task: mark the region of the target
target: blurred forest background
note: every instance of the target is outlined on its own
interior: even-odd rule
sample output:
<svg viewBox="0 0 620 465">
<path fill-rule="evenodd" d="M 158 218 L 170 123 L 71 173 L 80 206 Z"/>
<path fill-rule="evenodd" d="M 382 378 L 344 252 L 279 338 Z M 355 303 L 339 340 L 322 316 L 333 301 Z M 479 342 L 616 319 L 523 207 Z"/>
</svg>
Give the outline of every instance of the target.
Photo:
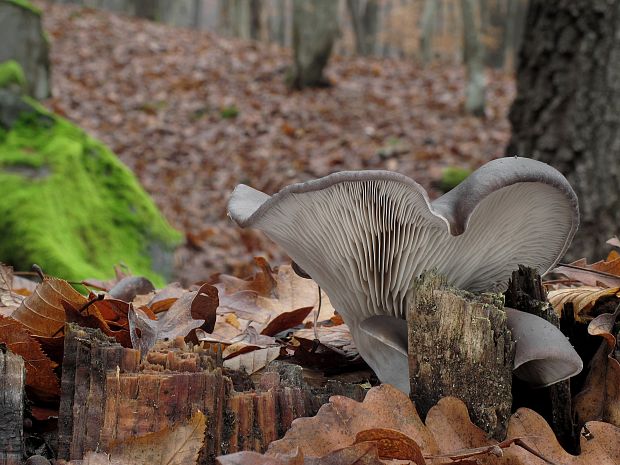
<svg viewBox="0 0 620 465">
<path fill-rule="evenodd" d="M 618 155 L 618 79 L 620 48 L 613 34 L 620 24 L 620 1 L 464 0 L 72 0 L 36 2 L 50 45 L 51 87 L 41 102 L 103 141 L 129 166 L 173 226 L 185 234 L 185 242 L 175 255 L 175 277 L 187 283 L 221 272 L 247 274 L 254 255 L 266 255 L 275 265 L 284 258 L 275 246 L 258 233 L 237 229 L 225 216 L 227 196 L 239 181 L 271 194 L 288 184 L 351 169 L 387 169 L 402 172 L 422 184 L 435 198 L 470 171 L 491 159 L 506 155 L 532 156 L 557 166 L 569 179 L 582 199 L 583 230 L 570 257 L 603 258 L 605 240 L 615 233 L 620 209 Z"/>
</svg>

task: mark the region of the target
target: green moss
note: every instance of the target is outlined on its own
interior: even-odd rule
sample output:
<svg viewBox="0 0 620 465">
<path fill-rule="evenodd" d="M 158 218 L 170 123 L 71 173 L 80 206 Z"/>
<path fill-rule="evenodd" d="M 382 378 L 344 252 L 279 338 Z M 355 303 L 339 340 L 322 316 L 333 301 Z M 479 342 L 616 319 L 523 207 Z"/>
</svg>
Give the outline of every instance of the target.
<svg viewBox="0 0 620 465">
<path fill-rule="evenodd" d="M 9 60 L 4 62 L 0 63 L 0 88 L 3 88 L 15 85 L 21 89 L 26 89 L 26 80 L 25 75 L 21 66 L 16 60 Z"/>
<path fill-rule="evenodd" d="M 440 189 L 444 192 L 448 192 L 459 184 L 471 174 L 471 170 L 465 168 L 457 167 L 448 167 L 443 170 L 442 174 L 442 178 L 440 182 Z"/>
<path fill-rule="evenodd" d="M 125 263 L 133 273 L 147 276 L 160 286 L 164 281 L 163 277 L 154 271 L 153 256 L 158 256 L 155 249 L 171 251 L 180 241 L 180 234 L 170 227 L 129 169 L 121 163 L 107 147 L 64 119 L 50 113 L 35 101 L 25 98 L 33 112 L 21 115 L 10 130 L 6 130 L 0 142 L 0 207 L 0 261 L 11 263 L 21 269 L 28 269 L 33 262 L 40 264 L 47 273 L 72 280 L 80 280 L 91 277 L 103 279 L 113 276 L 113 265 Z"/>
<path fill-rule="evenodd" d="M 41 12 L 42 11 L 27 0 L 0 0 L 1 1 L 5 1 L 9 3 L 11 3 L 17 6 L 28 10 L 40 16 Z"/>
<path fill-rule="evenodd" d="M 232 119 L 236 118 L 239 114 L 239 109 L 233 103 L 233 105 L 222 107 L 220 110 L 220 116 L 224 119 Z"/>
</svg>

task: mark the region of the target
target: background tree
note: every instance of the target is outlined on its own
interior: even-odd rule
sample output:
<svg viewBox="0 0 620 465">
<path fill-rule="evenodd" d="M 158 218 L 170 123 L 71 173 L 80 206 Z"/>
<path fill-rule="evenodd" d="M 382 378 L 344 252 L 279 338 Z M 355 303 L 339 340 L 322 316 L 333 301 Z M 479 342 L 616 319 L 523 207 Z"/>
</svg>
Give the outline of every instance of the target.
<svg viewBox="0 0 620 465">
<path fill-rule="evenodd" d="M 338 16 L 338 2 L 331 0 L 293 0 L 293 49 L 294 61 L 289 83 L 291 87 L 299 89 L 327 85 L 328 81 L 323 74 L 323 69 L 327 63 L 339 31 Z"/>
<path fill-rule="evenodd" d="M 475 20 L 476 0 L 461 0 L 461 12 L 463 24 L 463 55 L 467 76 L 466 95 L 465 108 L 468 113 L 478 116 L 484 116 L 485 110 L 485 94 L 484 55 L 484 51 L 479 39 L 478 27 Z"/>
<path fill-rule="evenodd" d="M 376 40 L 378 31 L 378 25 L 379 5 L 377 0 L 347 0 L 347 5 L 349 12 L 355 37 L 355 44 L 357 53 L 366 56 L 373 54 L 375 51 Z"/>
<path fill-rule="evenodd" d="M 599 259 L 607 253 L 605 241 L 620 230 L 620 42 L 617 32 L 620 28 L 620 0 L 531 0 L 527 16 L 517 75 L 517 97 L 509 114 L 513 132 L 507 155 L 529 156 L 551 164 L 565 174 L 580 199 L 581 225 L 569 254 L 569 259 L 585 255 L 590 259 Z"/>
</svg>

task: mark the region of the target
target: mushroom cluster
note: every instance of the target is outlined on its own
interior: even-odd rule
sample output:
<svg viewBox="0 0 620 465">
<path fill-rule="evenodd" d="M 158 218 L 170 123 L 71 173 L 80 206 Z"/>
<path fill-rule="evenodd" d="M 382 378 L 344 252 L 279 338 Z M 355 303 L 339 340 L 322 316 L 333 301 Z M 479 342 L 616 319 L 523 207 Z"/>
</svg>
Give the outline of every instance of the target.
<svg viewBox="0 0 620 465">
<path fill-rule="evenodd" d="M 454 189 L 431 202 L 425 189 L 407 176 L 387 171 L 358 171 L 340 172 L 315 180 L 291 185 L 272 196 L 242 184 L 235 188 L 228 203 L 229 215 L 239 226 L 257 228 L 281 246 L 296 263 L 324 289 L 348 326 L 361 355 L 382 380 L 408 392 L 406 313 L 412 281 L 425 270 L 436 269 L 451 285 L 474 292 L 500 292 L 505 290 L 512 273 L 520 265 L 531 267 L 543 274 L 552 268 L 566 251 L 577 229 L 579 218 L 577 198 L 567 180 L 551 166 L 531 159 L 510 157 L 494 160 L 478 169 Z M 509 325 L 516 343 L 514 374 L 536 386 L 545 386 L 573 376 L 581 370 L 583 362 L 559 330 L 539 317 L 511 309 L 507 311 Z"/>
</svg>

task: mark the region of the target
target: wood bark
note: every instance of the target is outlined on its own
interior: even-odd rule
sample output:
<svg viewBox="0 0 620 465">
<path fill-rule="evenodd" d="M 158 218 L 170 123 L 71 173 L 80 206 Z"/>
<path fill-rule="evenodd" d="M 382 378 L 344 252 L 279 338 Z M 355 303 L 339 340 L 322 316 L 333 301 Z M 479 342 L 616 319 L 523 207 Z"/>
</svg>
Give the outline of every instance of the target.
<svg viewBox="0 0 620 465">
<path fill-rule="evenodd" d="M 24 437 L 23 433 L 24 407 L 25 367 L 23 359 L 4 348 L 0 347 L 0 465 L 20 465 L 24 456 Z"/>
<path fill-rule="evenodd" d="M 123 348 L 97 331 L 69 325 L 65 334 L 65 353 L 61 391 L 61 407 L 59 417 L 59 458 L 80 460 L 88 450 L 107 451 L 112 443 L 163 429 L 180 421 L 189 419 L 196 410 L 202 411 L 208 419 L 205 441 L 199 457 L 199 464 L 212 464 L 218 455 L 244 450 L 264 451 L 270 442 L 283 436 L 295 418 L 314 415 L 331 394 L 349 395 L 357 400 L 363 400 L 365 391 L 359 387 L 349 387 L 336 384 L 319 390 L 311 389 L 303 383 L 299 367 L 276 364 L 263 374 L 256 389 L 238 392 L 228 374 L 248 380 L 242 373 L 227 373 L 221 366 L 221 354 L 197 347 L 187 347 L 183 341 L 165 344 L 150 352 L 141 363 L 137 350 Z"/>
<path fill-rule="evenodd" d="M 334 42 L 339 32 L 338 17 L 338 2 L 331 0 L 293 0 L 293 46 L 294 62 L 289 81 L 290 88 L 301 89 L 308 87 L 319 87 L 328 85 L 329 83 L 323 72 L 331 54 Z"/>
<path fill-rule="evenodd" d="M 407 320 L 408 324 L 409 358 L 411 397 L 422 416 L 444 396 L 456 396 L 466 403 L 472 421 L 491 435 L 503 440 L 511 410 L 512 398 L 511 394 L 514 347 L 509 330 L 506 326 L 506 315 L 503 309 L 503 297 L 497 294 L 484 294 L 477 296 L 458 289 L 448 287 L 442 277 L 426 273 L 416 280 L 408 308 Z"/>
<path fill-rule="evenodd" d="M 543 415 L 553 430 L 560 443 L 569 451 L 576 453 L 579 442 L 578 433 L 573 422 L 571 402 L 570 381 L 566 380 L 545 388 L 533 389 L 525 383 L 515 378 L 513 388 L 513 410 L 522 407 L 530 408 Z M 505 294 L 506 306 L 536 315 L 548 321 L 560 329 L 560 319 L 547 300 L 546 292 L 542 284 L 541 278 L 537 271 L 531 268 L 521 267 L 513 273 L 508 288 Z"/>
<path fill-rule="evenodd" d="M 583 256 L 595 261 L 605 256 L 609 250 L 604 241 L 618 232 L 620 205 L 620 164 L 617 157 L 620 152 L 620 43 L 617 32 L 620 28 L 620 0 L 530 0 L 517 74 L 517 96 L 510 113 L 513 135 L 506 155 L 528 156 L 551 164 L 563 173 L 576 191 L 580 203 L 581 223 L 567 258 L 572 260 Z"/>
<path fill-rule="evenodd" d="M 437 14 L 437 4 L 438 0 L 425 0 L 421 21 L 420 47 L 423 63 L 429 63 L 432 59 L 433 56 L 432 43 L 433 36 Z"/>
</svg>

